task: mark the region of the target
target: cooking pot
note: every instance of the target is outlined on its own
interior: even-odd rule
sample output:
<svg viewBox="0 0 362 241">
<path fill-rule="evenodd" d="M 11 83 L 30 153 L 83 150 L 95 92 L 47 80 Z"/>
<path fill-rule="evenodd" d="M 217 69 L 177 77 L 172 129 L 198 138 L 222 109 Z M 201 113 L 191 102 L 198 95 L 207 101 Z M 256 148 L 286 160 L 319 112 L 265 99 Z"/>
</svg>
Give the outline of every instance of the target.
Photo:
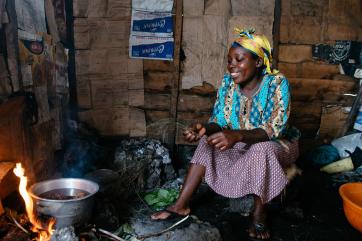
<svg viewBox="0 0 362 241">
<path fill-rule="evenodd" d="M 91 216 L 94 202 L 94 194 L 98 192 L 99 188 L 97 183 L 85 179 L 75 178 L 61 178 L 40 182 L 35 184 L 30 187 L 29 192 L 34 202 L 34 208 L 38 216 L 46 215 L 56 218 L 56 227 L 60 228 L 73 225 L 74 226 L 86 223 Z M 71 197 L 69 199 L 61 200 L 49 197 L 43 195 L 52 191 L 56 192 L 59 190 L 63 196 Z M 82 195 L 76 195 L 82 192 Z"/>
</svg>

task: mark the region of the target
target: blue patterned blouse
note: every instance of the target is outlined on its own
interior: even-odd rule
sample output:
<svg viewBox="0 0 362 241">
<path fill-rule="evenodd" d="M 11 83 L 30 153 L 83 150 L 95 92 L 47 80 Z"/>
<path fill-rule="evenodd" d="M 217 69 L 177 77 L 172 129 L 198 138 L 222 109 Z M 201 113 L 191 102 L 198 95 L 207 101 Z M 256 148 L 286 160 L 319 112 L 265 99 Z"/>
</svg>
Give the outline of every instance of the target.
<svg viewBox="0 0 362 241">
<path fill-rule="evenodd" d="M 225 74 L 221 85 L 218 92 L 212 115 L 209 122 L 214 122 L 224 128 L 239 130 L 249 130 L 257 128 L 261 128 L 265 130 L 270 139 L 278 139 L 283 138 L 292 139 L 300 135 L 298 130 L 292 130 L 297 133 L 291 135 L 288 126 L 288 122 L 290 110 L 290 89 L 288 80 L 282 74 L 273 75 L 265 74 L 258 89 L 251 98 L 246 97 L 240 90 L 239 85 L 236 85 L 229 74 Z"/>
</svg>

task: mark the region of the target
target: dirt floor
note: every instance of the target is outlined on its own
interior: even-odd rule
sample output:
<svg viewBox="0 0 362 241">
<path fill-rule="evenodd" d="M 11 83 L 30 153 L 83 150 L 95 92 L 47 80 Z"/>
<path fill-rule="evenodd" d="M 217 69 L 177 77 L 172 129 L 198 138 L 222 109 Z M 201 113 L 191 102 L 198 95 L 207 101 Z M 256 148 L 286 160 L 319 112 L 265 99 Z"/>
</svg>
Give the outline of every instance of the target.
<svg viewBox="0 0 362 241">
<path fill-rule="evenodd" d="M 343 212 L 342 201 L 338 193 L 338 187 L 331 187 L 333 186 L 328 176 L 322 174 L 318 171 L 305 171 L 302 176 L 297 177 L 289 187 L 283 202 L 278 201 L 269 206 L 269 224 L 273 241 L 358 241 L 362 240 L 362 234 L 352 228 L 346 219 Z M 223 237 L 224 241 L 244 241 L 248 240 L 247 234 L 245 230 L 248 226 L 248 217 L 243 217 L 237 213 L 232 213 L 228 211 L 229 200 L 210 192 L 207 197 L 202 197 L 193 203 L 193 211 L 199 218 L 212 224 L 218 227 Z"/>
</svg>

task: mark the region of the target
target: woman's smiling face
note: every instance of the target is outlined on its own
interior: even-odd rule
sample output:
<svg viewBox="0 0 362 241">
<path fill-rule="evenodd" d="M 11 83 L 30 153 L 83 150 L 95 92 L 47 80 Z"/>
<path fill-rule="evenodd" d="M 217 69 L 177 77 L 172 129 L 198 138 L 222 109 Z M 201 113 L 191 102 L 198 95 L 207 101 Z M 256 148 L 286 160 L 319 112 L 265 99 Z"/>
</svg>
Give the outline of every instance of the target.
<svg viewBox="0 0 362 241">
<path fill-rule="evenodd" d="M 227 68 L 233 80 L 237 84 L 246 85 L 257 76 L 258 71 L 261 66 L 261 58 L 256 58 L 247 50 L 241 47 L 230 47 L 228 54 L 228 63 Z"/>
</svg>

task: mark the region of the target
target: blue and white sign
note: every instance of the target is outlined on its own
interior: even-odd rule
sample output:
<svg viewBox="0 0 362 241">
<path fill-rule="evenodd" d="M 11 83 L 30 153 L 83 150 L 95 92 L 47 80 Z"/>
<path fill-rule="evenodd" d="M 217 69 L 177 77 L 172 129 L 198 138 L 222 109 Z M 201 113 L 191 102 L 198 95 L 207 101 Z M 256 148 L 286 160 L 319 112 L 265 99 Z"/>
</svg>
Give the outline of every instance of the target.
<svg viewBox="0 0 362 241">
<path fill-rule="evenodd" d="M 157 36 L 172 37 L 173 31 L 173 21 L 171 13 L 157 12 L 149 12 L 133 10 L 132 13 L 132 24 L 131 29 L 133 35 L 141 35 L 145 36 L 150 35 L 157 34 Z"/>
<path fill-rule="evenodd" d="M 135 36 L 131 36 L 130 39 L 129 57 L 134 58 L 155 59 L 162 60 L 173 60 L 174 40 L 172 37 L 155 37 Z"/>
<path fill-rule="evenodd" d="M 132 0 L 132 17 L 129 44 L 129 56 L 132 58 L 155 59 L 160 60 L 173 60 L 174 43 L 173 32 L 173 18 L 171 13 L 173 6 L 173 0 Z"/>
</svg>

